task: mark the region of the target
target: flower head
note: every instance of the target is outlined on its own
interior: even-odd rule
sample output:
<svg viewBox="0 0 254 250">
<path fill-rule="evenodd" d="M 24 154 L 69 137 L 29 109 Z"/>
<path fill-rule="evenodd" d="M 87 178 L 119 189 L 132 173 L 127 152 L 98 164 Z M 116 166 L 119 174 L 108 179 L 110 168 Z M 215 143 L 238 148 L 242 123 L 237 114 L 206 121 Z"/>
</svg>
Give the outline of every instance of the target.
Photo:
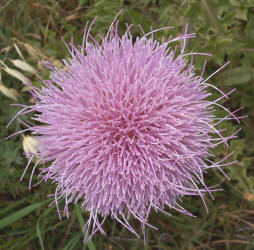
<svg viewBox="0 0 254 250">
<path fill-rule="evenodd" d="M 64 61 L 65 69 L 51 67 L 50 80 L 42 80 L 44 85 L 40 90 L 32 87 L 35 100 L 35 105 L 29 107 L 30 111 L 37 111 L 33 118 L 40 123 L 29 128 L 32 133 L 37 136 L 37 156 L 40 163 L 51 163 L 48 167 L 40 168 L 39 178 L 56 183 L 55 202 L 62 197 L 66 200 L 65 212 L 68 217 L 68 204 L 80 200 L 82 208 L 91 214 L 86 226 L 91 229 L 90 236 L 98 229 L 103 233 L 102 223 L 107 216 L 114 218 L 137 235 L 128 222 L 128 217 L 132 216 L 140 221 L 143 234 L 145 225 L 153 226 L 148 223 L 148 217 L 151 209 L 162 211 L 167 207 L 191 215 L 178 204 L 178 199 L 186 195 L 199 195 L 203 200 L 203 193 L 213 191 L 205 185 L 203 175 L 206 170 L 212 167 L 220 167 L 222 163 L 213 163 L 210 159 L 210 149 L 234 136 L 225 138 L 216 127 L 213 108 L 217 101 L 211 102 L 206 99 L 209 95 L 207 80 L 195 73 L 195 67 L 188 60 L 193 54 L 184 54 L 185 40 L 195 35 L 187 34 L 160 43 L 153 38 L 153 31 L 133 41 L 130 25 L 123 36 L 119 36 L 116 25 L 112 24 L 107 35 L 98 44 L 89 34 L 90 27 L 85 33 L 83 46 L 79 49 L 71 43 L 68 48 L 72 57 Z M 171 48 L 172 43 L 179 40 L 183 41 L 180 53 Z M 229 113 L 236 120 L 235 114 Z M 222 93 L 222 97 L 228 96 Z"/>
</svg>

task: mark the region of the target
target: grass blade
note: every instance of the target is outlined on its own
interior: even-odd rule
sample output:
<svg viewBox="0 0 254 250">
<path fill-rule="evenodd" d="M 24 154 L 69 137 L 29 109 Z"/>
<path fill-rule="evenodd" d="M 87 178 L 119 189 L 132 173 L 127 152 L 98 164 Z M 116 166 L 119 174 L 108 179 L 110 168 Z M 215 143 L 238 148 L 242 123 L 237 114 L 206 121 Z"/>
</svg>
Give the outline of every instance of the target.
<svg viewBox="0 0 254 250">
<path fill-rule="evenodd" d="M 0 220 L 0 229 L 1 229 L 17 221 L 33 211 L 43 205 L 46 201 L 42 202 L 39 202 L 28 206 L 19 210 L 18 211 L 11 214 L 5 217 Z"/>
<path fill-rule="evenodd" d="M 83 234 L 86 232 L 83 232 L 83 227 L 84 229 L 85 222 L 81 213 L 81 211 L 80 207 L 76 206 L 75 211 L 79 224 Z M 87 246 L 89 249 L 90 250 L 96 250 L 96 248 L 93 242 L 92 241 L 88 241 L 90 242 L 87 242 Z"/>
</svg>

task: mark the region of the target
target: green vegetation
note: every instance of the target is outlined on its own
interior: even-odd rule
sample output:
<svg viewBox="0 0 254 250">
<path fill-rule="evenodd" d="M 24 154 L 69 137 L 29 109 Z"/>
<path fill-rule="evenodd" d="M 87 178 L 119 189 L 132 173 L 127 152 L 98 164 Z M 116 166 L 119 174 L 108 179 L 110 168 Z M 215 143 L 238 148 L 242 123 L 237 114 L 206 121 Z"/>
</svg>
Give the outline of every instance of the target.
<svg viewBox="0 0 254 250">
<path fill-rule="evenodd" d="M 254 0 L 117 0 L 2 0 L 0 6 L 0 57 L 1 61 L 0 110 L 0 249 L 110 249 L 242 249 L 254 249 L 254 172 L 253 168 L 254 146 Z M 41 184 L 28 191 L 28 185 L 32 168 L 30 167 L 22 182 L 19 180 L 27 163 L 23 151 L 23 141 L 26 137 L 20 134 L 7 141 L 3 140 L 8 136 L 26 127 L 17 119 L 7 130 L 6 125 L 15 114 L 19 111 L 19 107 L 9 105 L 13 103 L 29 104 L 34 102 L 32 97 L 22 83 L 27 76 L 35 86 L 40 86 L 40 81 L 34 73 L 34 69 L 44 78 L 48 78 L 48 72 L 38 61 L 49 60 L 54 64 L 62 68 L 61 59 L 69 55 L 61 39 L 61 35 L 68 43 L 73 36 L 75 44 L 81 44 L 84 26 L 87 20 L 97 19 L 91 32 L 97 40 L 96 34 L 104 35 L 117 12 L 123 7 L 124 11 L 119 18 L 119 27 L 120 33 L 124 31 L 126 22 L 134 24 L 133 34 L 140 35 L 139 23 L 146 32 L 165 26 L 174 26 L 174 29 L 158 32 L 154 35 L 159 39 L 170 34 L 176 36 L 183 33 L 187 22 L 189 26 L 189 32 L 195 32 L 197 37 L 188 41 L 186 51 L 211 53 L 214 57 L 195 56 L 194 61 L 200 73 L 205 60 L 207 60 L 206 77 L 227 61 L 231 61 L 229 65 L 209 81 L 226 93 L 233 88 L 238 89 L 230 96 L 230 100 L 222 100 L 223 105 L 232 111 L 242 106 L 246 108 L 238 112 L 239 116 L 248 114 L 248 118 L 243 119 L 240 125 L 242 129 L 238 134 L 238 138 L 230 143 L 229 149 L 222 145 L 215 149 L 217 162 L 233 150 L 234 154 L 229 161 L 238 160 L 236 164 L 223 168 L 232 180 L 228 181 L 217 169 L 211 170 L 205 176 L 208 185 L 220 184 L 223 191 L 214 193 L 215 201 L 207 196 L 207 202 L 210 214 L 206 213 L 201 199 L 193 197 L 184 197 L 182 205 L 198 217 L 192 218 L 173 211 L 171 217 L 153 211 L 150 216 L 150 223 L 158 227 L 158 231 L 147 229 L 147 237 L 145 247 L 142 238 L 138 239 L 114 221 L 107 219 L 104 225 L 107 235 L 96 234 L 91 242 L 84 247 L 82 241 L 83 235 L 82 228 L 88 216 L 78 205 L 72 205 L 70 218 L 59 220 L 55 206 L 49 207 L 51 199 L 46 196 L 54 192 L 54 184 Z M 228 121 L 224 123 L 230 133 L 240 128 L 234 122 Z M 26 69 L 17 59 L 23 60 L 34 68 Z M 134 228 L 142 235 L 138 223 L 131 219 Z M 225 113 L 218 109 L 217 114 L 221 118 Z M 63 202 L 59 201 L 59 207 L 63 209 Z M 29 122 L 29 115 L 23 119 Z M 38 181 L 34 176 L 33 185 Z M 19 70 L 19 74 L 9 69 Z M 220 95 L 214 92 L 214 98 Z"/>
</svg>

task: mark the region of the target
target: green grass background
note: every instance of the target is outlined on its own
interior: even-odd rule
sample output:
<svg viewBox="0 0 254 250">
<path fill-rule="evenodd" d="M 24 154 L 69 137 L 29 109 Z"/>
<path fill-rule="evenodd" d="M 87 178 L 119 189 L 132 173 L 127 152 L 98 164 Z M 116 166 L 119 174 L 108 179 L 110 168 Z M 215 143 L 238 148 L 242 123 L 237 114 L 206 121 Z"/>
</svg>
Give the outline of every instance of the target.
<svg viewBox="0 0 254 250">
<path fill-rule="evenodd" d="M 214 150 L 217 162 L 233 150 L 234 154 L 230 159 L 239 163 L 223 168 L 232 180 L 228 182 L 218 170 L 211 170 L 205 176 L 208 185 L 220 184 L 224 191 L 214 193 L 215 201 L 206 196 L 209 211 L 207 215 L 200 198 L 184 197 L 182 205 L 198 217 L 192 218 L 173 211 L 170 217 L 153 211 L 149 219 L 150 223 L 158 227 L 158 231 L 147 229 L 147 237 L 145 246 L 142 238 L 138 239 L 118 224 L 109 218 L 104 225 L 107 237 L 97 233 L 89 244 L 84 246 L 82 242 L 83 234 L 81 229 L 89 215 L 79 209 L 79 204 L 71 206 L 72 212 L 70 218 L 59 221 L 55 206 L 49 207 L 50 199 L 46 195 L 54 191 L 55 184 L 43 184 L 28 190 L 31 167 L 21 184 L 19 180 L 26 164 L 22 146 L 23 137 L 19 135 L 5 142 L 4 137 L 25 128 L 17 119 L 7 130 L 6 125 L 19 108 L 9 105 L 13 103 L 33 104 L 31 95 L 20 81 L 9 74 L 1 67 L 2 84 L 18 94 L 16 102 L 0 92 L 0 249 L 153 249 L 254 249 L 254 188 L 253 167 L 254 145 L 253 141 L 254 133 L 254 0 L 107 0 L 8 0 L 0 0 L 0 58 L 9 67 L 15 69 L 10 59 L 21 59 L 15 46 L 19 48 L 25 61 L 37 69 L 41 76 L 47 78 L 49 73 L 38 62 L 46 59 L 61 67 L 61 59 L 69 55 L 61 40 L 61 35 L 68 43 L 73 36 L 75 44 L 81 44 L 85 22 L 98 16 L 91 33 L 97 38 L 96 34 L 104 35 L 117 12 L 123 7 L 124 11 L 119 18 L 119 33 L 124 31 L 126 22 L 134 24 L 133 36 L 141 35 L 137 26 L 141 24 L 145 32 L 165 26 L 175 26 L 172 30 L 158 32 L 155 36 L 159 40 L 164 36 L 176 36 L 184 32 L 185 25 L 189 23 L 189 32 L 195 32 L 197 37 L 188 41 L 186 50 L 190 52 L 209 52 L 214 57 L 194 56 L 194 62 L 197 67 L 197 72 L 201 72 L 205 60 L 207 60 L 205 76 L 208 76 L 226 62 L 230 61 L 229 65 L 209 81 L 225 92 L 237 88 L 228 100 L 222 100 L 222 104 L 232 111 L 242 106 L 245 107 L 238 115 L 249 115 L 240 124 L 241 130 L 238 134 L 238 138 L 230 142 L 230 149 L 222 145 Z M 231 134 L 240 127 L 234 122 L 228 121 L 223 124 Z M 36 76 L 26 72 L 21 72 L 36 86 L 40 86 L 40 82 Z M 135 229 L 141 234 L 139 224 L 130 218 Z M 226 114 L 218 109 L 215 114 L 221 117 Z M 220 95 L 212 90 L 215 98 Z M 28 115 L 23 121 L 30 120 Z M 63 208 L 62 201 L 59 208 Z"/>
</svg>

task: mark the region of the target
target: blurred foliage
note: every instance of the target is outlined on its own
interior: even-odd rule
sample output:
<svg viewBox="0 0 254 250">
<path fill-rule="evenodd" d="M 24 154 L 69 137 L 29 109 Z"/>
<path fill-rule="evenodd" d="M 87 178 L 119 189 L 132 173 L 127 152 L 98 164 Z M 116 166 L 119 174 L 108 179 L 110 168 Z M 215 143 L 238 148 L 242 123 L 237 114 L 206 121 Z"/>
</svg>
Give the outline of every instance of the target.
<svg viewBox="0 0 254 250">
<path fill-rule="evenodd" d="M 254 137 L 254 0 L 248 0 L 78 0 L 23 0 L 2 0 L 0 4 L 0 49 L 1 53 L 0 136 L 0 249 L 136 249 L 254 249 L 254 177 L 253 173 Z M 66 47 L 61 40 L 61 36 L 68 43 L 74 38 L 74 44 L 81 44 L 84 26 L 86 22 L 97 16 L 91 34 L 98 40 L 97 34 L 104 35 L 116 14 L 122 7 L 124 11 L 119 18 L 119 32 L 124 33 L 126 22 L 134 24 L 133 32 L 134 36 L 142 35 L 138 25 L 142 26 L 145 32 L 165 26 L 173 26 L 173 29 L 158 32 L 154 35 L 159 40 L 164 36 L 183 34 L 187 23 L 189 27 L 187 31 L 196 33 L 196 38 L 187 41 L 187 51 L 212 53 L 214 57 L 195 56 L 194 61 L 200 74 L 205 61 L 207 60 L 205 76 L 208 76 L 229 60 L 229 65 L 213 77 L 210 82 L 226 93 L 236 88 L 229 100 L 222 100 L 222 104 L 232 111 L 240 107 L 245 107 L 236 114 L 239 116 L 248 115 L 240 124 L 242 129 L 238 134 L 238 138 L 230 143 L 230 148 L 221 145 L 214 150 L 217 162 L 234 150 L 233 156 L 227 161 L 238 161 L 234 165 L 223 168 L 232 180 L 228 181 L 218 170 L 210 170 L 206 177 L 208 184 L 213 185 L 219 182 L 224 191 L 214 193 L 215 200 L 207 199 L 210 214 L 206 213 L 201 200 L 194 197 L 183 198 L 183 206 L 198 217 L 192 218 L 173 211 L 171 217 L 152 212 L 150 222 L 158 227 L 159 231 L 147 230 L 147 238 L 145 247 L 142 239 L 137 239 L 118 224 L 108 218 L 104 226 L 108 237 L 96 234 L 93 240 L 84 247 L 82 240 L 83 234 L 81 229 L 88 215 L 73 204 L 71 218 L 59 220 L 55 207 L 47 207 L 51 200 L 46 195 L 54 192 L 54 185 L 41 184 L 28 191 L 29 174 L 26 175 L 23 182 L 18 182 L 27 163 L 22 148 L 23 137 L 19 134 L 6 142 L 5 137 L 26 128 L 21 121 L 15 120 L 10 127 L 6 128 L 7 123 L 21 109 L 11 103 L 33 104 L 32 97 L 22 83 L 23 77 L 30 79 L 35 86 L 40 86 L 40 81 L 32 70 L 24 70 L 15 59 L 20 59 L 33 67 L 44 78 L 48 78 L 48 72 L 39 61 L 48 60 L 58 67 L 62 67 L 61 59 L 68 56 Z M 227 127 L 228 133 L 237 131 L 236 122 L 225 121 L 222 127 Z M 218 109 L 215 114 L 222 117 L 226 114 Z M 133 220 L 130 220 L 138 231 L 139 225 Z M 31 123 L 27 114 L 23 122 Z M 220 95 L 212 90 L 215 99 Z M 35 176 L 32 182 L 37 182 Z M 63 208 L 62 202 L 58 205 Z"/>
</svg>

